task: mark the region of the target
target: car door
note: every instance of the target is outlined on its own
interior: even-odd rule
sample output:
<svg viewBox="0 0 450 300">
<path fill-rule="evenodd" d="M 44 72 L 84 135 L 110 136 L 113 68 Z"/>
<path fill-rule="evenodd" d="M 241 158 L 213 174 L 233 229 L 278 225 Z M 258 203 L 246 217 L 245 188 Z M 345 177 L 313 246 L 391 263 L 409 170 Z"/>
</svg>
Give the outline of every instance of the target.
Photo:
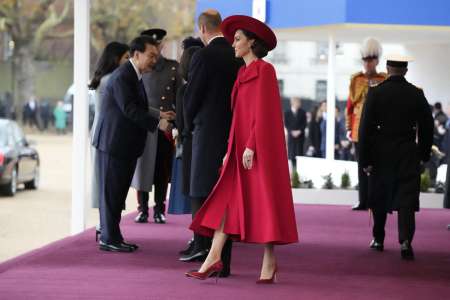
<svg viewBox="0 0 450 300">
<path fill-rule="evenodd" d="M 31 180 L 33 176 L 34 168 L 34 161 L 33 157 L 34 153 L 28 146 L 25 136 L 22 131 L 16 123 L 12 123 L 14 134 L 14 138 L 16 146 L 18 153 L 18 180 L 21 182 Z"/>
</svg>

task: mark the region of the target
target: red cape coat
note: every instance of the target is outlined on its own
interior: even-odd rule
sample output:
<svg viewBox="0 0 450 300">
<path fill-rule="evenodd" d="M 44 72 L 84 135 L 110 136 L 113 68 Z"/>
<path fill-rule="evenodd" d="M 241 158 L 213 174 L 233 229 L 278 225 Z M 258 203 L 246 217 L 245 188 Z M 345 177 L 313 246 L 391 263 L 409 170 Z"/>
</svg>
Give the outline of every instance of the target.
<svg viewBox="0 0 450 300">
<path fill-rule="evenodd" d="M 271 64 L 259 59 L 247 66 L 243 66 L 240 70 L 232 92 L 232 103 L 233 115 L 228 145 L 227 158 L 222 168 L 220 178 L 206 201 L 195 217 L 190 228 L 201 235 L 212 236 L 215 229 L 220 228 L 221 222 L 225 217 L 224 232 L 228 234 L 235 240 L 253 243 L 264 243 L 285 244 L 298 242 L 298 237 L 289 174 L 280 98 L 275 70 Z M 252 170 L 245 170 L 242 164 L 242 156 L 246 147 L 251 149 L 255 152 Z"/>
</svg>

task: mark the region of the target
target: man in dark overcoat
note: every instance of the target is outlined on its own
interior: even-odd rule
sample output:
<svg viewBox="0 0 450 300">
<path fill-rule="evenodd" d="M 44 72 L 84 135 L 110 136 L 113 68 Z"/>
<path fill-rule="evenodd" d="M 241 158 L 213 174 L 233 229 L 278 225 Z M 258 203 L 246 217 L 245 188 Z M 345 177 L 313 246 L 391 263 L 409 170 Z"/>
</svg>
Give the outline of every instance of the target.
<svg viewBox="0 0 450 300">
<path fill-rule="evenodd" d="M 433 137 L 433 120 L 431 110 L 422 90 L 409 83 L 405 78 L 409 58 L 396 55 L 389 58 L 387 62 L 388 78 L 377 86 L 370 88 L 363 111 L 359 132 L 361 150 L 359 158 L 359 162 L 369 177 L 369 207 L 372 211 L 374 216 L 373 237 L 370 247 L 381 252 L 384 248 L 385 226 L 387 214 L 395 210 L 398 214 L 398 222 L 399 242 L 401 246 L 401 258 L 409 260 L 414 259 L 412 244 L 415 230 L 415 212 L 419 210 L 420 178 L 420 168 L 422 163 L 429 161 Z"/>
<path fill-rule="evenodd" d="M 188 82 L 183 100 L 184 104 L 185 126 L 193 133 L 192 148 L 190 194 L 193 216 L 203 204 L 219 178 L 219 171 L 227 149 L 227 143 L 231 121 L 231 91 L 239 69 L 242 64 L 241 60 L 235 58 L 234 50 L 220 32 L 221 16 L 217 11 L 210 10 L 201 14 L 198 19 L 198 25 L 201 39 L 206 46 L 195 53 L 190 65 Z M 210 239 L 195 234 L 194 239 L 194 244 L 192 252 L 179 258 L 183 261 L 188 261 L 206 256 L 211 243 Z M 225 277 L 229 275 L 231 254 L 231 241 L 225 245 L 222 257 L 224 268 L 221 275 Z"/>
<path fill-rule="evenodd" d="M 284 124 L 287 131 L 288 157 L 292 165 L 292 173 L 296 168 L 296 156 L 303 156 L 304 150 L 305 130 L 307 121 L 306 118 L 306 113 L 301 107 L 301 100 L 295 97 L 290 100 L 291 105 L 290 109 L 284 112 Z"/>
</svg>

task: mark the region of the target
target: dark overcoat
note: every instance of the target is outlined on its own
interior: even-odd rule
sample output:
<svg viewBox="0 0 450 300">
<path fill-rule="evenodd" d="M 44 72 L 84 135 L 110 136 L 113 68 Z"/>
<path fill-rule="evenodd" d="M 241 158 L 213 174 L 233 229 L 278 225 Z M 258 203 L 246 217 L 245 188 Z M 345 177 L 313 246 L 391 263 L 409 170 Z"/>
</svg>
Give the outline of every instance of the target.
<svg viewBox="0 0 450 300">
<path fill-rule="evenodd" d="M 192 133 L 192 152 L 190 192 L 190 197 L 206 197 L 211 191 L 218 179 L 220 167 L 227 148 L 227 142 L 231 121 L 231 91 L 239 69 L 243 61 L 235 58 L 234 50 L 224 37 L 216 37 L 207 46 L 197 51 L 192 58 L 189 69 L 188 82 L 183 100 L 184 106 L 185 125 Z"/>
<path fill-rule="evenodd" d="M 420 178 L 420 162 L 429 161 L 433 136 L 433 120 L 430 108 L 422 90 L 409 83 L 403 76 L 392 76 L 377 86 L 369 89 L 367 99 L 363 111 L 359 132 L 360 153 L 359 162 L 364 169 L 372 165 L 373 169 L 369 177 L 369 207 L 373 209 L 384 210 L 388 212 L 402 208 L 412 208 L 417 211 L 419 210 Z"/>
</svg>

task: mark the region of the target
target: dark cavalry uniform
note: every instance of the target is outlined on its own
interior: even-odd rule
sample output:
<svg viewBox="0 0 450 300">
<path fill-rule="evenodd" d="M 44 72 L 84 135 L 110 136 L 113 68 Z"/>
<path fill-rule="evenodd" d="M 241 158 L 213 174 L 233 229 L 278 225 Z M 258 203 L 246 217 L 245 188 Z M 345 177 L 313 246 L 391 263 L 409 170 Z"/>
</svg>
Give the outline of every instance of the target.
<svg viewBox="0 0 450 300">
<path fill-rule="evenodd" d="M 376 241 L 383 243 L 385 234 L 384 229 L 387 214 L 394 210 L 398 211 L 399 242 L 412 241 L 415 229 L 415 211 L 419 211 L 420 175 L 420 163 L 429 160 L 433 136 L 433 120 L 429 105 L 422 90 L 407 82 L 403 76 L 391 76 L 377 86 L 369 89 L 366 102 L 364 106 L 359 132 L 360 153 L 359 164 L 364 168 L 370 166 L 374 167 L 369 176 L 369 208 L 373 209 L 374 217 L 373 235 Z"/>
</svg>

